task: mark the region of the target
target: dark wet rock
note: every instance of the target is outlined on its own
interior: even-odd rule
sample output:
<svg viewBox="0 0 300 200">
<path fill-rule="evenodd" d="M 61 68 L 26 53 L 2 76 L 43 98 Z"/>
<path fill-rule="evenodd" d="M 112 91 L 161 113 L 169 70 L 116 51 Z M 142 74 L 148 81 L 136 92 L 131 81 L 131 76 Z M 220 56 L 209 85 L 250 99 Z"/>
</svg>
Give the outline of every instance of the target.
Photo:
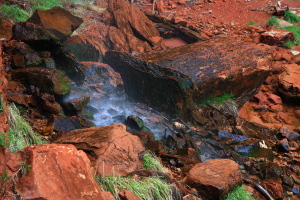
<svg viewBox="0 0 300 200">
<path fill-rule="evenodd" d="M 81 128 L 80 125 L 80 123 L 71 118 L 65 117 L 58 117 L 54 119 L 54 130 L 58 132 L 70 132 L 77 129 Z"/>
<path fill-rule="evenodd" d="M 121 124 L 115 124 L 110 126 L 100 127 L 95 127 L 84 129 L 75 130 L 71 132 L 67 133 L 54 142 L 59 143 L 67 143 L 75 145 L 79 149 L 85 151 L 91 160 L 93 165 L 102 176 L 108 175 L 113 173 L 117 173 L 121 175 L 125 175 L 128 171 L 132 171 L 142 167 L 142 163 L 140 162 L 138 154 L 144 150 L 144 149 L 140 140 L 138 137 L 126 132 L 126 127 Z"/>
<path fill-rule="evenodd" d="M 265 43 L 269 45 L 273 45 L 284 46 L 285 42 L 288 41 L 294 41 L 294 37 L 293 32 L 285 30 L 277 29 L 273 29 L 273 28 L 268 31 L 261 34 L 260 35 L 261 42 Z"/>
<path fill-rule="evenodd" d="M 45 11 L 38 9 L 36 9 L 32 16 L 26 21 L 40 26 L 45 30 L 45 31 L 51 38 L 56 40 L 61 41 L 65 39 L 72 34 L 74 30 L 75 30 L 80 26 L 83 21 L 82 19 L 73 15 L 68 11 L 60 7 L 55 7 Z M 24 37 L 32 34 L 27 34 L 26 36 L 24 33 Z M 19 38 L 17 39 L 21 40 L 25 39 Z"/>
<path fill-rule="evenodd" d="M 240 135 L 233 134 L 225 132 L 221 130 L 219 130 L 218 133 L 218 137 L 222 137 L 221 138 L 225 137 L 229 137 L 234 139 L 239 142 L 248 140 L 248 137 L 247 137 Z"/>
<path fill-rule="evenodd" d="M 274 156 L 272 149 L 267 147 L 263 141 L 255 140 L 249 140 L 247 141 L 241 142 L 237 144 L 234 148 L 234 151 L 245 157 L 261 158 L 265 158 L 273 162 Z"/>
<path fill-rule="evenodd" d="M 215 159 L 203 163 L 199 163 L 194 166 L 188 173 L 186 182 L 190 187 L 194 187 L 198 192 L 201 195 L 209 199 L 218 199 L 223 197 L 231 190 L 237 185 L 240 185 L 242 181 L 241 172 L 238 164 L 233 161 L 229 159 Z"/>
<path fill-rule="evenodd" d="M 12 30 L 13 24 L 8 20 L 0 19 L 0 38 L 3 38 L 8 40 L 12 38 Z"/>
<path fill-rule="evenodd" d="M 290 151 L 289 146 L 288 140 L 286 138 L 281 140 L 277 143 L 277 148 L 281 151 L 285 152 L 289 152 Z"/>
<path fill-rule="evenodd" d="M 25 64 L 25 57 L 22 55 L 18 54 L 14 54 L 12 57 L 12 67 L 15 68 L 22 68 L 26 67 Z"/>
<path fill-rule="evenodd" d="M 111 0 L 113 1 L 109 1 L 108 8 L 107 7 L 108 12 L 110 12 L 114 19 L 114 23 L 115 23 L 117 28 L 123 33 L 126 34 L 134 35 L 139 38 L 146 41 L 152 45 L 154 46 L 155 45 L 159 43 L 161 39 L 158 31 L 152 22 L 139 10 L 128 2 L 123 0 Z"/>
<path fill-rule="evenodd" d="M 281 176 L 284 175 L 284 172 L 281 166 L 280 167 L 277 163 L 271 162 L 264 162 L 259 164 L 259 170 L 263 179 L 271 179 L 275 181 L 275 182 L 282 183 Z"/>
<path fill-rule="evenodd" d="M 45 112 L 46 110 L 47 115 L 52 114 L 58 115 L 62 114 L 62 107 L 56 101 L 54 95 L 51 95 L 47 93 L 43 93 L 38 97 L 39 101 L 39 105 Z"/>
<path fill-rule="evenodd" d="M 85 83 L 90 87 L 94 88 L 100 93 L 110 95 L 122 93 L 123 87 L 123 82 L 119 73 L 115 72 L 109 65 L 101 63 L 95 62 L 81 62 L 83 71 L 84 71 L 85 75 Z"/>
<path fill-rule="evenodd" d="M 281 131 L 279 132 L 283 134 L 282 135 L 286 137 L 289 141 L 296 141 L 300 139 L 300 135 L 297 133 L 292 131 L 287 128 L 283 127 L 281 127 L 279 131 Z"/>
<path fill-rule="evenodd" d="M 205 140 L 200 141 L 202 142 L 197 142 L 197 146 L 198 146 L 197 152 L 198 152 L 202 162 L 204 162 L 209 161 L 214 159 L 227 157 L 228 156 L 224 153 L 223 149 L 219 149 L 215 148 L 216 147 Z"/>
<path fill-rule="evenodd" d="M 73 113 L 76 113 L 82 110 L 83 110 L 84 107 L 88 104 L 90 100 L 90 96 L 89 95 L 85 95 L 85 96 L 79 98 L 73 99 L 69 101 L 64 104 L 69 111 Z"/>
<path fill-rule="evenodd" d="M 140 131 L 131 130 L 127 131 L 134 135 L 138 136 L 142 142 L 142 143 L 144 147 L 147 143 L 151 142 L 154 142 L 155 141 L 154 134 L 152 133 L 141 131 Z M 125 118 L 124 119 L 125 121 Z"/>
<path fill-rule="evenodd" d="M 26 155 L 27 159 L 24 162 L 24 167 L 27 173 L 23 173 L 22 177 L 17 180 L 16 187 L 17 193 L 25 199 L 80 199 L 84 200 L 93 199 L 104 200 L 101 194 L 101 190 L 95 180 L 92 172 L 89 159 L 83 151 L 78 150 L 72 145 L 50 144 L 36 146 L 32 145 L 27 147 L 23 151 Z"/>
<path fill-rule="evenodd" d="M 45 40 L 50 41 L 54 39 L 51 35 L 46 29 L 39 25 L 33 23 L 27 22 L 20 22 L 16 24 L 12 27 L 13 39 L 17 40 L 26 41 L 32 41 Z"/>
<path fill-rule="evenodd" d="M 99 62 L 103 60 L 101 51 L 99 49 L 90 39 L 84 36 L 80 35 L 75 35 L 66 40 L 63 44 L 66 48 L 67 49 L 73 53 L 76 57 L 78 61 L 90 61 Z"/>
<path fill-rule="evenodd" d="M 288 186 L 293 187 L 294 185 L 294 181 L 292 177 L 286 174 L 284 174 L 281 176 L 283 184 L 287 185 Z"/>
<path fill-rule="evenodd" d="M 260 85 L 264 82 L 270 72 L 271 60 L 275 48 L 268 46 L 263 46 L 228 38 L 226 39 L 216 39 L 188 45 L 171 50 L 154 52 L 133 56 L 129 54 L 115 51 L 107 51 L 105 58 L 105 62 L 112 66 L 115 70 L 121 74 L 125 87 L 125 91 L 131 99 L 148 104 L 154 108 L 166 111 L 170 114 L 176 114 L 184 118 L 194 102 L 202 102 L 211 97 L 216 97 L 226 93 L 232 93 L 233 97 L 240 98 L 237 100 L 238 106 L 242 106 L 251 96 L 255 94 Z M 239 49 L 236 53 L 234 49 Z M 255 84 L 252 82 L 255 78 Z"/>
<path fill-rule="evenodd" d="M 33 96 L 29 94 L 26 94 L 26 89 L 24 85 L 18 82 L 14 81 L 10 81 L 8 82 L 7 95 L 7 99 L 20 105 L 22 105 L 26 107 L 29 107 L 30 105 L 35 106 L 36 104 L 36 102 Z"/>
<path fill-rule="evenodd" d="M 293 193 L 295 194 L 299 194 L 300 192 L 298 191 L 300 191 L 299 187 L 294 186 L 292 190 Z"/>
<path fill-rule="evenodd" d="M 275 199 L 283 199 L 284 196 L 283 191 L 282 185 L 279 183 L 278 183 L 271 179 L 264 179 L 263 181 L 262 179 L 261 186 L 266 189 L 271 196 Z"/>
<path fill-rule="evenodd" d="M 125 125 L 131 128 L 132 129 L 140 131 L 141 130 L 144 128 L 144 124 L 143 120 L 139 117 L 135 115 L 130 115 L 132 116 L 128 116 L 125 122 Z"/>
<path fill-rule="evenodd" d="M 22 69 L 14 70 L 12 74 L 12 79 L 20 81 L 24 84 L 30 86 L 28 85 L 33 85 L 40 88 L 42 92 L 46 92 L 52 94 L 63 95 L 67 94 L 70 90 L 70 81 L 63 71 L 55 69 L 48 69 L 37 67 L 29 67 L 31 68 L 26 68 Z"/>
</svg>

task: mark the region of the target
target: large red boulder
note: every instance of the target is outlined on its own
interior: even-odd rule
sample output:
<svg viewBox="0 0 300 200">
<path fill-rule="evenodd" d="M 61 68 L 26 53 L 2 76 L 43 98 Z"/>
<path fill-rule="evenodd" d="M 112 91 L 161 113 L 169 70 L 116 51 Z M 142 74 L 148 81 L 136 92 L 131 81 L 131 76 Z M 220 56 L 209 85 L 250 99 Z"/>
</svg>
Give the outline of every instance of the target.
<svg viewBox="0 0 300 200">
<path fill-rule="evenodd" d="M 152 22 L 146 17 L 144 13 L 143 13 L 134 6 L 127 1 L 123 0 L 110 0 L 107 8 L 114 18 L 115 23 L 117 28 L 123 32 L 124 34 L 128 34 L 128 33 L 132 35 L 139 36 L 138 35 L 151 44 L 154 45 L 158 44 L 161 40 L 160 35 L 158 31 Z"/>
<path fill-rule="evenodd" d="M 24 200 L 35 199 L 57 199 L 72 200 L 76 199 L 87 200 L 104 200 L 101 194 L 101 191 L 94 178 L 90 165 L 90 161 L 84 152 L 76 149 L 73 145 L 47 144 L 48 145 L 29 146 L 23 150 L 26 155 L 27 159 L 22 165 L 23 167 L 23 175 L 17 183 L 17 192 Z"/>
<path fill-rule="evenodd" d="M 78 148 L 84 150 L 88 155 L 94 167 L 97 168 L 99 175 L 105 176 L 114 173 L 114 172 L 119 174 L 124 175 L 131 171 L 142 168 L 142 164 L 139 158 L 139 153 L 144 151 L 141 141 L 138 137 L 131 134 L 126 131 L 126 126 L 122 124 L 113 124 L 113 125 L 102 127 L 95 127 L 75 130 L 68 133 L 63 136 L 54 142 L 59 143 L 67 143 L 72 144 Z"/>
<path fill-rule="evenodd" d="M 265 45 L 259 45 L 234 38 L 225 38 L 221 39 L 213 39 L 199 42 L 169 50 L 157 51 L 141 54 L 134 55 L 127 53 L 115 51 L 107 51 L 104 61 L 110 65 L 116 72 L 120 73 L 124 82 L 125 91 L 129 97 L 137 101 L 148 104 L 152 107 L 167 112 L 172 115 L 177 115 L 187 119 L 190 115 L 187 111 L 195 104 L 199 104 L 210 98 L 217 97 L 227 93 L 238 99 L 236 102 L 240 108 L 248 99 L 254 95 L 270 73 L 271 61 L 276 48 Z"/>
<path fill-rule="evenodd" d="M 242 182 L 242 176 L 241 172 L 237 163 L 229 159 L 215 159 L 206 162 L 197 164 L 188 172 L 187 177 L 186 183 L 190 186 L 196 189 L 199 193 L 207 198 L 212 200 L 219 199 L 223 197 L 238 184 L 239 186 Z"/>
</svg>

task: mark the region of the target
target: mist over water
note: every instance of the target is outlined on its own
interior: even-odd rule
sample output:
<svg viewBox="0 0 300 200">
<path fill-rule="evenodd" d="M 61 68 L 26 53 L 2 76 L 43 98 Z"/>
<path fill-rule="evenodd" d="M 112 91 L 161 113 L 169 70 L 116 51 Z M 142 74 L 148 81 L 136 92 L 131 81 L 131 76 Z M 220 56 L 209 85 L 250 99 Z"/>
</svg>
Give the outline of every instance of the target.
<svg viewBox="0 0 300 200">
<path fill-rule="evenodd" d="M 125 119 L 131 115 L 135 115 L 139 117 L 144 121 L 144 125 L 148 128 L 154 133 L 155 139 L 162 139 L 165 135 L 165 127 L 163 123 L 164 116 L 158 112 L 142 104 L 128 101 L 124 96 L 119 96 L 114 94 L 110 95 L 103 95 L 99 93 L 90 90 L 84 86 L 78 87 L 72 86 L 70 94 L 65 97 L 63 102 L 66 102 L 82 97 L 87 94 L 90 95 L 90 100 L 88 104 L 84 109 L 94 115 L 94 119 L 89 121 L 94 122 L 98 126 L 106 126 L 111 125 L 116 123 L 120 123 L 125 124 Z"/>
</svg>

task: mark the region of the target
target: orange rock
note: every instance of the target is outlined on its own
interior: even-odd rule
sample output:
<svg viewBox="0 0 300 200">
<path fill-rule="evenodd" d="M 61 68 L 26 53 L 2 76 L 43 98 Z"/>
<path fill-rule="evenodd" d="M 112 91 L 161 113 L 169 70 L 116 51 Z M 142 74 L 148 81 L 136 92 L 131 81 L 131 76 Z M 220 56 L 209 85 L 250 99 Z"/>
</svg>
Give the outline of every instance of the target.
<svg viewBox="0 0 300 200">
<path fill-rule="evenodd" d="M 142 200 L 137 196 L 133 194 L 133 193 L 128 190 L 125 190 L 125 189 L 121 191 L 120 190 L 119 195 L 121 200 Z"/>
<path fill-rule="evenodd" d="M 225 195 L 234 187 L 241 184 L 242 179 L 241 172 L 237 163 L 229 159 L 215 159 L 206 162 L 197 164 L 188 172 L 187 177 L 186 183 L 197 190 L 199 194 L 204 196 L 209 199 L 220 199 Z"/>
<path fill-rule="evenodd" d="M 32 145 L 23 150 L 26 154 L 29 157 L 24 165 L 25 169 L 29 171 L 18 180 L 16 188 L 19 195 L 24 199 L 57 199 L 72 200 L 76 199 L 87 200 L 104 200 L 99 187 L 94 178 L 90 165 L 90 161 L 84 152 L 76 149 L 73 145 L 50 144 L 36 146 Z"/>
</svg>

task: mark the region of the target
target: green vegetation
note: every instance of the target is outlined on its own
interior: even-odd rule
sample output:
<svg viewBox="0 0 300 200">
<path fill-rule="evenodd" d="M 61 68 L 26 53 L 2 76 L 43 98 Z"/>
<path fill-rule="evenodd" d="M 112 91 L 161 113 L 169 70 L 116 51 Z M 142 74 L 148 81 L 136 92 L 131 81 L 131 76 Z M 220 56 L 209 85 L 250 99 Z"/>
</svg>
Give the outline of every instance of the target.
<svg viewBox="0 0 300 200">
<path fill-rule="evenodd" d="M 105 177 L 100 178 L 96 176 L 95 178 L 98 183 L 104 190 L 109 191 L 113 194 L 116 199 L 118 200 L 120 199 L 118 195 L 121 190 L 125 189 L 130 191 L 134 194 L 142 199 L 147 200 L 173 200 L 172 194 L 172 190 L 175 186 L 166 182 L 160 178 L 155 176 L 153 177 L 148 177 L 140 179 L 136 179 L 132 177 L 111 176 Z M 144 165 L 144 169 L 149 170 L 158 170 L 164 172 L 163 166 L 157 157 L 150 151 L 145 152 L 142 160 Z"/>
<path fill-rule="evenodd" d="M 26 11 L 20 8 L 15 6 L 11 6 L 4 4 L 1 6 L 0 7 L 0 18 L 3 19 L 11 19 L 15 22 L 17 22 L 26 21 L 30 16 L 30 14 Z"/>
<path fill-rule="evenodd" d="M 247 24 L 250 25 L 254 26 L 255 24 L 255 22 L 253 21 L 251 21 Z"/>
<path fill-rule="evenodd" d="M 269 18 L 266 24 L 268 25 L 266 26 L 274 26 L 279 25 L 279 23 L 276 17 L 274 16 L 273 16 Z"/>
<path fill-rule="evenodd" d="M 165 172 L 165 171 L 162 164 L 158 158 L 152 153 L 150 151 L 146 151 L 144 154 L 142 162 L 143 162 L 144 168 L 142 169 L 149 170 L 159 170 L 157 171 Z"/>
<path fill-rule="evenodd" d="M 299 27 L 295 25 L 293 25 L 293 26 L 281 28 L 283 30 L 287 30 L 293 32 L 293 34 L 295 38 L 295 40 L 293 41 L 288 41 L 288 43 L 289 44 L 285 45 L 288 49 L 290 45 L 291 47 L 291 42 L 295 45 L 299 45 L 300 43 L 300 27 Z"/>
<path fill-rule="evenodd" d="M 237 187 L 233 190 L 230 192 L 229 193 L 224 199 L 225 200 L 254 200 L 254 198 L 249 194 L 244 186 L 239 186 Z"/>
<path fill-rule="evenodd" d="M 152 177 L 144 178 L 141 180 L 137 180 L 131 177 L 124 177 L 116 176 L 114 177 L 110 176 L 108 177 L 96 178 L 97 182 L 106 190 L 111 192 L 117 200 L 119 200 L 120 199 L 118 195 L 118 194 L 121 190 L 126 189 L 130 191 L 142 199 L 147 200 L 172 200 L 172 190 L 173 184 L 169 184 L 165 182 L 161 179 L 157 177 Z"/>
<path fill-rule="evenodd" d="M 16 152 L 22 149 L 26 146 L 32 144 L 41 144 L 45 143 L 43 139 L 39 137 L 36 133 L 33 132 L 31 127 L 30 126 L 20 115 L 19 111 L 15 105 L 10 103 L 9 108 L 9 126 L 10 124 L 9 132 L 8 134 L 2 133 L 0 133 L 0 145 L 11 150 L 11 152 Z"/>
<path fill-rule="evenodd" d="M 233 98 L 231 93 L 225 93 L 217 97 L 208 98 L 205 100 L 201 102 L 195 104 L 198 105 L 213 104 L 219 105 L 224 103 L 224 101 L 234 101 L 234 98 Z"/>
<path fill-rule="evenodd" d="M 286 48 L 291 49 L 293 48 L 294 44 L 294 42 L 292 41 L 286 41 L 284 45 Z"/>
<path fill-rule="evenodd" d="M 0 111 L 5 111 L 5 108 L 4 101 L 1 93 L 0 96 Z"/>
<path fill-rule="evenodd" d="M 50 9 L 54 7 L 61 7 L 73 4 L 73 5 L 78 4 L 89 4 L 93 3 L 93 0 L 42 0 L 30 0 L 28 6 L 24 9 L 21 8 L 16 5 L 11 5 L 3 4 L 0 8 L 0 18 L 3 19 L 10 19 L 14 21 L 15 22 L 19 22 L 26 21 L 33 13 L 36 9 L 46 10 Z"/>
<path fill-rule="evenodd" d="M 300 17 L 299 17 L 295 14 L 288 10 L 286 11 L 285 11 L 284 15 L 284 19 L 289 22 L 292 23 L 299 23 L 300 21 Z"/>
</svg>

